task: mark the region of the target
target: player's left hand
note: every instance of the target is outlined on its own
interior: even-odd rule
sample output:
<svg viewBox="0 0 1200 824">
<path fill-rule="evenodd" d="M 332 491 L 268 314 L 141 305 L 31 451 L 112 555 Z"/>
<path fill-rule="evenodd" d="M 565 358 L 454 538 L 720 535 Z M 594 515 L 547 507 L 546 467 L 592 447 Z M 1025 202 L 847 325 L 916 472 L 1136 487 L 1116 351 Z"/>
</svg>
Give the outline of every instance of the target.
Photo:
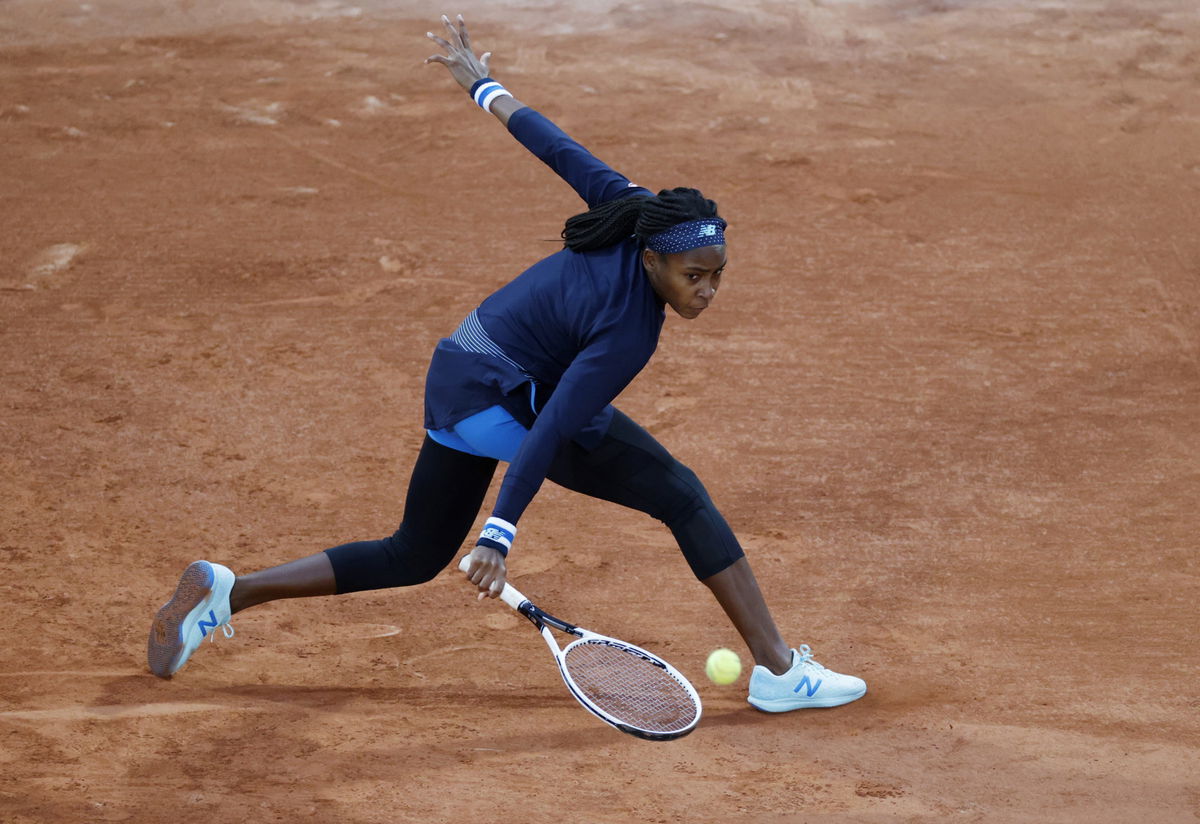
<svg viewBox="0 0 1200 824">
<path fill-rule="evenodd" d="M 446 66 L 454 79 L 468 92 L 476 81 L 489 76 L 489 63 L 492 52 L 486 52 L 477 58 L 472 50 L 464 18 L 458 14 L 456 23 L 451 22 L 447 16 L 443 15 L 442 20 L 447 31 L 449 39 L 444 39 L 428 31 L 426 36 L 447 51 L 447 55 L 436 54 L 426 58 L 425 63 L 440 63 Z"/>
<path fill-rule="evenodd" d="M 488 597 L 494 598 L 498 597 L 504 588 L 506 577 L 506 568 L 505 557 L 496 549 L 484 546 L 476 546 L 468 557 L 470 561 L 470 566 L 466 572 L 466 577 L 479 588 L 478 600 Z"/>
</svg>

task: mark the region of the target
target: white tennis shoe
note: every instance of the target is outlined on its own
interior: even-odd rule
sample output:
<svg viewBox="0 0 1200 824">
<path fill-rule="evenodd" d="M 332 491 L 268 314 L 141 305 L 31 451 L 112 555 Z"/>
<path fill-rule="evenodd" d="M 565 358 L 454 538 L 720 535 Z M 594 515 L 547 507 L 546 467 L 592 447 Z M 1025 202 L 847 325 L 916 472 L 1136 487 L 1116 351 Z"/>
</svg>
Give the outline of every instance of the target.
<svg viewBox="0 0 1200 824">
<path fill-rule="evenodd" d="M 776 675 L 764 666 L 755 666 L 750 677 L 748 702 L 757 709 L 768 712 L 783 712 L 806 708 L 821 708 L 838 706 L 861 698 L 868 691 L 865 682 L 857 677 L 835 673 L 813 660 L 809 645 L 802 645 L 796 650 L 792 650 L 792 667 L 782 675 Z"/>
<path fill-rule="evenodd" d="M 158 612 L 153 621 L 148 640 L 147 657 L 149 667 L 153 674 L 162 678 L 169 678 L 183 666 L 205 638 L 212 640 L 218 627 L 228 639 L 234 635 L 233 627 L 229 623 L 231 617 L 230 596 L 236 577 L 231 570 L 221 565 L 202 560 L 191 563 L 184 572 L 172 597 Z"/>
</svg>

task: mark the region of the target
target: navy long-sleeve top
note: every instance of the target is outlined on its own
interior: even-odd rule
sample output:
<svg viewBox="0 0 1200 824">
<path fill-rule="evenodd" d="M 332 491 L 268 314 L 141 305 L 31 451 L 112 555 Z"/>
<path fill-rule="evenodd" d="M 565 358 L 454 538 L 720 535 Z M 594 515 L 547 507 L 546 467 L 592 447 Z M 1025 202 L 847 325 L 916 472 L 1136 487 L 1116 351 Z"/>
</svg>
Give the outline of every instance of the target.
<svg viewBox="0 0 1200 824">
<path fill-rule="evenodd" d="M 664 302 L 657 296 L 642 268 L 640 244 L 632 238 L 607 248 L 581 253 L 564 249 L 536 263 L 481 303 L 453 338 L 443 338 L 435 350 L 426 381 L 425 427 L 440 430 L 493 406 L 502 406 L 530 429 L 505 474 L 493 515 L 515 525 L 543 482 L 557 451 L 572 439 L 588 450 L 599 444 L 612 418 L 611 402 L 643 368 L 655 350 L 664 319 Z M 513 112 L 507 126 L 512 135 L 574 188 L 590 208 L 616 198 L 651 194 L 601 162 L 544 116 L 529 107 Z"/>
</svg>

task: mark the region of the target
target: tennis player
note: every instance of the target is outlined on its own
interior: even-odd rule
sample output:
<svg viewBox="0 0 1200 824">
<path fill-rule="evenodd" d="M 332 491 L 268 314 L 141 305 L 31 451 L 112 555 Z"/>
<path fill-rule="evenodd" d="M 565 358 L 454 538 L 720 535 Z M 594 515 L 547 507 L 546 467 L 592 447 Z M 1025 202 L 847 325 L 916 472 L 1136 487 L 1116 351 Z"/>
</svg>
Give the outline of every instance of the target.
<svg viewBox="0 0 1200 824">
<path fill-rule="evenodd" d="M 791 650 L 778 631 L 738 541 L 697 477 L 634 421 L 610 405 L 654 353 L 668 309 L 691 321 L 712 307 L 727 263 L 726 228 L 715 203 L 689 187 L 650 192 L 613 170 L 489 76 L 490 52 L 476 57 L 461 15 L 455 23 L 443 16 L 446 38 L 427 34 L 443 51 L 425 62 L 439 64 L 523 145 L 571 186 L 587 204 L 587 210 L 566 220 L 563 249 L 536 263 L 486 299 L 434 350 L 425 385 L 425 438 L 412 471 L 402 523 L 391 537 L 342 545 L 289 563 L 240 576 L 220 564 L 200 560 L 187 567 L 173 596 L 154 617 L 148 644 L 148 664 L 155 675 L 168 678 L 181 668 L 201 642 L 219 629 L 231 636 L 230 616 L 265 601 L 416 585 L 431 580 L 453 560 L 475 522 L 499 460 L 508 464 L 494 509 L 471 550 L 467 577 L 482 597 L 496 597 L 503 588 L 519 520 L 546 478 L 566 488 L 649 514 L 669 527 L 694 575 L 709 588 L 748 647 L 756 664 L 749 680 L 749 703 L 766 712 L 841 705 L 861 697 L 867 689 L 862 679 L 832 672 L 815 661 L 807 644 Z"/>
</svg>

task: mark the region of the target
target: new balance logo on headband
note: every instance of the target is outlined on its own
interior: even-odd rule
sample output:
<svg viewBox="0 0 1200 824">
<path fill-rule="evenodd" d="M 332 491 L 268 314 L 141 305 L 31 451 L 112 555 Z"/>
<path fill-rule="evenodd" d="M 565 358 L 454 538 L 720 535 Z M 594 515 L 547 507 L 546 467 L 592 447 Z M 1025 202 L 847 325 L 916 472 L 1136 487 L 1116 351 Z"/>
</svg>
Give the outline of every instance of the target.
<svg viewBox="0 0 1200 824">
<path fill-rule="evenodd" d="M 727 224 L 722 218 L 704 218 L 678 224 L 670 229 L 652 236 L 646 240 L 647 247 L 661 254 L 678 253 L 705 246 L 725 244 L 724 231 Z"/>
</svg>

